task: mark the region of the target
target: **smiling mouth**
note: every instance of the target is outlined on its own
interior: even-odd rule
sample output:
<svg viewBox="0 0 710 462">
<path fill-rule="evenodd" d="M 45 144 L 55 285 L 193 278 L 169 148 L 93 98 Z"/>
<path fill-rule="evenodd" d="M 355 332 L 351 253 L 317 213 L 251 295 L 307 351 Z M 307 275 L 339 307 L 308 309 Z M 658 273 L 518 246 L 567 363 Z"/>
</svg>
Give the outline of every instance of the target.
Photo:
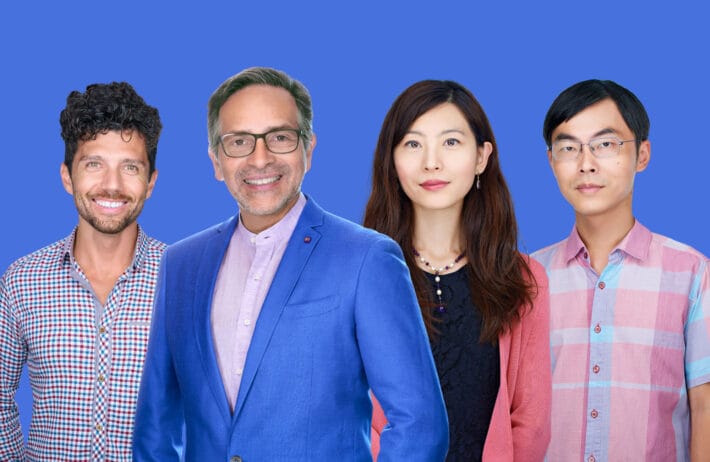
<svg viewBox="0 0 710 462">
<path fill-rule="evenodd" d="M 102 207 L 112 209 L 118 208 L 122 206 L 127 202 L 123 201 L 117 201 L 103 200 L 95 199 L 95 203 Z"/>
<path fill-rule="evenodd" d="M 253 179 L 245 179 L 243 180 L 246 184 L 258 186 L 274 183 L 282 178 L 281 174 L 276 176 L 263 178 Z"/>
</svg>

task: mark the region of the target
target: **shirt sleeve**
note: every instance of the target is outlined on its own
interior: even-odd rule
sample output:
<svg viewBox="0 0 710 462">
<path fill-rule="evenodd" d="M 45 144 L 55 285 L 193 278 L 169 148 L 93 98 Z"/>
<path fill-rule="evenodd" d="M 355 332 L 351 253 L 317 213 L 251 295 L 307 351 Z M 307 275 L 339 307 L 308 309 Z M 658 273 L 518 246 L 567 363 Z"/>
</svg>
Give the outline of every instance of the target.
<svg viewBox="0 0 710 462">
<path fill-rule="evenodd" d="M 710 269 L 708 265 L 708 260 L 704 260 L 694 276 L 689 296 L 689 307 L 685 330 L 686 351 L 685 355 L 686 387 L 690 388 L 710 382 Z"/>
<path fill-rule="evenodd" d="M 17 322 L 6 278 L 4 276 L 0 281 L 0 354 L 3 358 L 0 362 L 0 460 L 25 460 L 23 437 L 20 424 L 18 408 L 15 399 L 15 395 L 18 389 L 22 369 L 27 357 L 27 350 Z"/>
</svg>

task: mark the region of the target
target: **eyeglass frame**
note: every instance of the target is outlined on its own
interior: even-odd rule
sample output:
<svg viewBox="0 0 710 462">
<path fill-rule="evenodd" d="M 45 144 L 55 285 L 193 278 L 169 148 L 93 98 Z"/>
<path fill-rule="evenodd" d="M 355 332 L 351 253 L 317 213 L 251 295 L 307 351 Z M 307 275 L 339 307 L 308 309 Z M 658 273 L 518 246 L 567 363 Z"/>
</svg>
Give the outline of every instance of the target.
<svg viewBox="0 0 710 462">
<path fill-rule="evenodd" d="M 288 154 L 296 151 L 301 143 L 301 140 L 304 136 L 304 132 L 301 128 L 296 129 L 288 127 L 283 127 L 281 128 L 275 128 L 263 133 L 237 132 L 229 132 L 219 136 L 219 141 L 223 151 L 226 156 L 232 158 L 244 158 L 253 154 L 256 148 L 257 143 L 259 139 L 263 139 L 266 149 L 273 154 Z M 254 143 L 251 151 L 247 154 L 239 156 L 230 155 L 225 148 L 223 141 L 224 138 L 231 135 L 249 135 L 254 137 Z M 292 150 L 283 152 L 276 152 L 271 149 L 265 137 L 271 133 L 283 131 L 293 132 L 297 134 L 297 142 Z"/>
<path fill-rule="evenodd" d="M 564 141 L 579 145 L 579 149 L 576 156 L 570 159 L 563 159 L 563 161 L 576 161 L 580 156 L 583 150 L 583 146 L 587 146 L 589 151 L 595 158 L 599 159 L 612 158 L 618 156 L 622 148 L 625 143 L 635 142 L 639 141 L 636 139 L 622 140 L 616 137 L 609 137 L 601 136 L 603 137 L 594 138 L 585 143 L 578 142 L 570 138 L 565 138 L 554 141 L 551 145 L 547 147 L 553 159 L 560 160 L 555 154 L 553 147 L 558 142 Z M 618 148 L 614 154 L 609 156 L 600 156 L 595 153 L 596 148 L 592 148 L 591 144 L 597 141 L 601 141 L 602 140 L 610 140 L 618 142 Z"/>
</svg>

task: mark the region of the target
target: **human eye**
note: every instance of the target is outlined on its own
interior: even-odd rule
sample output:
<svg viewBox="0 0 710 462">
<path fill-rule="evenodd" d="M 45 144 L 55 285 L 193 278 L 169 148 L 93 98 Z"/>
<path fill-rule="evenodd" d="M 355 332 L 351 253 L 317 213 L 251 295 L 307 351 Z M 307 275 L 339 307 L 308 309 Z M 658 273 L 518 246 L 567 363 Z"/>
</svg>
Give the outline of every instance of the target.
<svg viewBox="0 0 710 462">
<path fill-rule="evenodd" d="M 553 144 L 553 150 L 556 156 L 564 158 L 572 158 L 576 156 L 580 149 L 579 144 L 571 141 L 565 140 L 561 140 L 563 141 L 558 141 Z"/>
<path fill-rule="evenodd" d="M 297 138 L 297 132 L 290 130 L 277 130 L 279 131 L 274 131 L 268 134 L 267 137 L 268 141 L 270 142 L 282 144 L 289 144 L 294 142 Z"/>
<path fill-rule="evenodd" d="M 408 140 L 406 140 L 402 145 L 406 148 L 414 150 L 421 148 L 421 144 L 416 140 L 412 139 Z"/>
<path fill-rule="evenodd" d="M 91 172 L 100 170 L 101 166 L 101 163 L 97 160 L 86 160 L 84 163 L 84 167 L 86 170 Z"/>
<path fill-rule="evenodd" d="M 246 146 L 249 142 L 249 136 L 245 134 L 234 134 L 232 135 L 226 139 L 227 143 L 228 144 L 237 147 Z"/>
<path fill-rule="evenodd" d="M 137 164 L 132 163 L 128 163 L 123 165 L 123 170 L 128 174 L 132 175 L 136 175 L 140 173 L 141 169 L 139 165 Z"/>
<path fill-rule="evenodd" d="M 447 138 L 444 142 L 444 146 L 449 147 L 454 147 L 460 144 L 461 143 L 460 140 L 459 140 L 455 138 Z"/>
<path fill-rule="evenodd" d="M 595 153 L 599 156 L 609 155 L 613 155 L 617 152 L 620 145 L 620 141 L 614 138 L 603 138 L 590 141 L 590 146 Z"/>
</svg>

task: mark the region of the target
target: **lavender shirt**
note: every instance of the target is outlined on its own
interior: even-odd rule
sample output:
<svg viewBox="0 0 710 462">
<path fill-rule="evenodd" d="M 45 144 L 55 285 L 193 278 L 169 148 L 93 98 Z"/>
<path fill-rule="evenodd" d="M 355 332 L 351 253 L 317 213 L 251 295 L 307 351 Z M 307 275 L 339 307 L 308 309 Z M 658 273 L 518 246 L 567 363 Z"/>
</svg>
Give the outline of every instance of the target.
<svg viewBox="0 0 710 462">
<path fill-rule="evenodd" d="M 281 220 L 271 227 L 257 234 L 252 233 L 245 228 L 240 221 L 233 235 L 218 274 L 212 303 L 211 320 L 214 347 L 225 390 L 231 409 L 234 409 L 239 390 L 246 357 L 259 313 L 285 250 L 306 202 L 305 196 L 301 193 L 296 203 Z"/>
</svg>

